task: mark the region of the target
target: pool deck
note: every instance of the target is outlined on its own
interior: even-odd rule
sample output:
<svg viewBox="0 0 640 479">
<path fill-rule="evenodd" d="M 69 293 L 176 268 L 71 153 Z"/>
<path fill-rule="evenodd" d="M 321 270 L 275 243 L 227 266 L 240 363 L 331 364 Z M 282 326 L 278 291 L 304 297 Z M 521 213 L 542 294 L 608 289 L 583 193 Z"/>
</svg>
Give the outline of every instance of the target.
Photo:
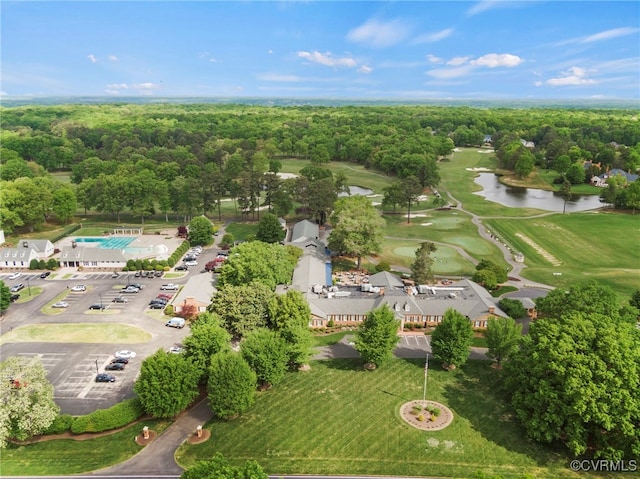
<svg viewBox="0 0 640 479">
<path fill-rule="evenodd" d="M 72 235 L 61 240 L 55 244 L 55 248 L 60 249 L 67 246 L 71 246 L 72 242 L 77 238 L 97 238 L 101 239 L 118 238 L 134 238 L 131 242 L 126 245 L 126 248 L 152 248 L 159 245 L 163 245 L 167 247 L 167 252 L 164 256 L 172 254 L 185 239 L 176 237 L 177 231 L 173 228 L 171 228 L 161 234 L 152 234 L 132 235 L 128 234 L 122 235 L 118 235 L 110 234 L 98 237 L 96 236 L 90 236 L 84 237 L 78 234 L 81 230 Z M 99 242 L 79 242 L 78 245 L 86 247 L 98 247 Z M 144 255 L 145 258 L 154 258 L 155 254 Z M 135 256 L 135 254 L 128 254 L 125 256 Z"/>
</svg>

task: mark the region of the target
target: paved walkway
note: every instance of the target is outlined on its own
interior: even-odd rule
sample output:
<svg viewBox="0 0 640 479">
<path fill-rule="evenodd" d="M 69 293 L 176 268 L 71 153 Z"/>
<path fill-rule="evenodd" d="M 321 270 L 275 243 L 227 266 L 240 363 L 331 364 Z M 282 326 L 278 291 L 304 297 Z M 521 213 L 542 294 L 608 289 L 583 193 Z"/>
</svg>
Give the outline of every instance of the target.
<svg viewBox="0 0 640 479">
<path fill-rule="evenodd" d="M 179 416 L 172 425 L 164 431 L 152 442 L 146 446 L 136 455 L 124 462 L 109 468 L 95 471 L 91 474 L 100 476 L 137 475 L 158 476 L 172 474 L 180 475 L 184 470 L 175 462 L 174 455 L 177 449 L 185 440 L 194 435 L 198 425 L 203 425 L 213 417 L 211 410 L 206 397 L 190 409 Z"/>
</svg>

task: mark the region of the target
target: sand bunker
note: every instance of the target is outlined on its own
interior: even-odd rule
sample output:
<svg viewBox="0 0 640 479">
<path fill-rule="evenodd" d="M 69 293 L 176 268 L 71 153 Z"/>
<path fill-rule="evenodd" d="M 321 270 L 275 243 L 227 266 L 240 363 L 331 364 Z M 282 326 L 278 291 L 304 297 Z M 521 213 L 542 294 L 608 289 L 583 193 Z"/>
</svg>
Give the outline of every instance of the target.
<svg viewBox="0 0 640 479">
<path fill-rule="evenodd" d="M 428 222 L 426 223 L 421 223 L 421 226 L 430 226 L 434 223 Z"/>
</svg>

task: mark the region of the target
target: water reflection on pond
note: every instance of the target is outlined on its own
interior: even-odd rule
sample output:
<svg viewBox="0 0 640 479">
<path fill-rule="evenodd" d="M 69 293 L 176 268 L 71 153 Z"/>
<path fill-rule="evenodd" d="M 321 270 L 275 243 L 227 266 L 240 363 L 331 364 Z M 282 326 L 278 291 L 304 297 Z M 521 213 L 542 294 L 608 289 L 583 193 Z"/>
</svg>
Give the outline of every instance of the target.
<svg viewBox="0 0 640 479">
<path fill-rule="evenodd" d="M 489 200 L 509 207 L 524 208 L 533 208 L 548 211 L 563 212 L 564 202 L 559 193 L 551 191 L 530 188 L 510 187 L 499 182 L 499 177 L 492 173 L 481 173 L 473 180 L 484 189 L 474 193 Z M 598 195 L 573 195 L 572 200 L 566 203 L 566 212 L 585 211 L 602 207 Z"/>
<path fill-rule="evenodd" d="M 370 189 L 364 188 L 357 186 L 349 186 L 350 195 L 360 195 L 367 196 L 365 195 L 370 195 L 374 192 Z M 340 193 L 338 196 L 340 197 L 349 196 L 347 193 Z"/>
</svg>

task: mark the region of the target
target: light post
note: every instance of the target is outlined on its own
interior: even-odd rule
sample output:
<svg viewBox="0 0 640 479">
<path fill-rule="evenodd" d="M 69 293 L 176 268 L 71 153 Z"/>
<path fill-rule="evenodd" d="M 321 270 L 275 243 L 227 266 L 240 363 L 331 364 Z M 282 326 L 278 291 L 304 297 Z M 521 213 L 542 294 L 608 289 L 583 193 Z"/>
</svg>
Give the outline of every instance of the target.
<svg viewBox="0 0 640 479">
<path fill-rule="evenodd" d="M 98 365 L 98 359 L 96 359 L 95 362 L 96 370 L 96 374 L 100 373 L 99 372 Z"/>
<path fill-rule="evenodd" d="M 103 305 L 102 300 L 101 293 L 99 293 L 99 301 L 101 310 L 103 309 Z M 97 360 L 96 361 L 97 363 Z"/>
</svg>

